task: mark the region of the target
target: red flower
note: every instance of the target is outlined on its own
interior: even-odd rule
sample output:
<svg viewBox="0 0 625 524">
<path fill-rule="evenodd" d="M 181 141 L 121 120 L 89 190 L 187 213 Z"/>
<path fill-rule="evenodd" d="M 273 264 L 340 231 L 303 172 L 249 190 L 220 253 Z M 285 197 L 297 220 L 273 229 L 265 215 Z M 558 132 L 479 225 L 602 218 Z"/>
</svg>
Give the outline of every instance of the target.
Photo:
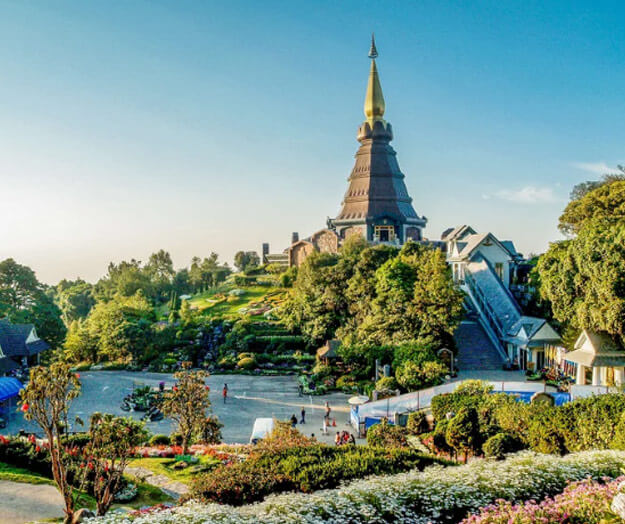
<svg viewBox="0 0 625 524">
<path fill-rule="evenodd" d="M 24 403 L 23 405 L 22 403 L 21 410 L 22 412 L 26 412 L 29 408 L 29 404 L 28 403 Z"/>
<path fill-rule="evenodd" d="M 35 450 L 37 453 L 40 452 L 41 449 L 39 445 L 36 445 Z"/>
<path fill-rule="evenodd" d="M 76 373 L 75 376 L 77 379 L 80 379 L 80 374 L 78 373 Z"/>
</svg>

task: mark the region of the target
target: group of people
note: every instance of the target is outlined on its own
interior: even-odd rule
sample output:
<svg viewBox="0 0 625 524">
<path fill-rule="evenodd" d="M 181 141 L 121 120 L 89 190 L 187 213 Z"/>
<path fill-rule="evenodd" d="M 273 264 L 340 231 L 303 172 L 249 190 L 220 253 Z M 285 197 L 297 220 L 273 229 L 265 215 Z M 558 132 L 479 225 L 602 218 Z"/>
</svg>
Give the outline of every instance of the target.
<svg viewBox="0 0 625 524">
<path fill-rule="evenodd" d="M 340 445 L 351 444 L 356 444 L 355 438 L 353 434 L 347 431 L 337 431 L 335 439 L 335 443 L 338 447 Z"/>
</svg>

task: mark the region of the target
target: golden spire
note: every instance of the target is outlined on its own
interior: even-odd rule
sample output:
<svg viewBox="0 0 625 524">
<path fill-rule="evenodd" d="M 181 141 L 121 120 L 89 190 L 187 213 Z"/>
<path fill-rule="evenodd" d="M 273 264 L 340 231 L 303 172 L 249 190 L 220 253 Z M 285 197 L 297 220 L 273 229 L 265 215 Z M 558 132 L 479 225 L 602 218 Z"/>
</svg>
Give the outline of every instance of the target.
<svg viewBox="0 0 625 524">
<path fill-rule="evenodd" d="M 385 110 L 385 104 L 375 60 L 378 55 L 373 34 L 372 33 L 371 47 L 369 53 L 371 60 L 371 65 L 364 107 L 364 112 L 371 127 L 375 121 L 380 121 L 384 122 L 383 117 Z"/>
</svg>

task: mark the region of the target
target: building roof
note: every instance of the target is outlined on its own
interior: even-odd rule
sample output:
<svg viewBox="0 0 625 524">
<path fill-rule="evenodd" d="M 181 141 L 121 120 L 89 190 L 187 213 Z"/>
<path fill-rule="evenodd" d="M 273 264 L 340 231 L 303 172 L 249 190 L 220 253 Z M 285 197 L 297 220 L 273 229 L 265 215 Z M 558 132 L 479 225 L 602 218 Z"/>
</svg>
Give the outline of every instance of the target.
<svg viewBox="0 0 625 524">
<path fill-rule="evenodd" d="M 332 339 L 327 341 L 322 347 L 317 350 L 317 357 L 322 358 L 338 358 L 338 349 L 340 348 L 341 344 L 340 340 L 336 339 Z"/>
<path fill-rule="evenodd" d="M 625 349 L 611 337 L 607 334 L 594 332 L 587 330 L 583 330 L 576 342 L 574 351 L 565 354 L 565 360 L 583 365 L 587 367 L 618 367 L 625 366 Z"/>
<path fill-rule="evenodd" d="M 12 358 L 5 356 L 0 358 L 0 376 L 7 373 L 20 367 Z"/>
<path fill-rule="evenodd" d="M 443 232 L 441 236 L 441 240 L 448 242 L 460 236 L 466 232 L 470 234 L 476 234 L 476 231 L 470 226 L 466 225 L 462 225 L 454 228 L 449 228 Z"/>
<path fill-rule="evenodd" d="M 501 242 L 491 233 L 477 233 L 473 234 L 470 234 L 463 237 L 459 240 L 456 243 L 458 254 L 451 257 L 454 260 L 465 260 L 471 257 L 475 250 L 486 241 L 491 241 L 502 247 L 500 248 L 513 257 L 515 256 L 505 244 Z M 453 232 L 446 237 L 450 239 L 457 237 L 459 235 L 452 236 Z"/>
<path fill-rule="evenodd" d="M 515 323 L 511 325 L 507 332 L 506 341 L 521 347 L 536 346 L 540 346 L 546 343 L 550 343 L 560 341 L 560 337 L 545 319 L 528 316 L 521 316 Z"/>
<path fill-rule="evenodd" d="M 37 354 L 49 348 L 49 345 L 38 337 L 33 324 L 14 324 L 5 319 L 0 319 L 0 350 L 4 356 L 13 357 L 25 357 Z"/>
</svg>

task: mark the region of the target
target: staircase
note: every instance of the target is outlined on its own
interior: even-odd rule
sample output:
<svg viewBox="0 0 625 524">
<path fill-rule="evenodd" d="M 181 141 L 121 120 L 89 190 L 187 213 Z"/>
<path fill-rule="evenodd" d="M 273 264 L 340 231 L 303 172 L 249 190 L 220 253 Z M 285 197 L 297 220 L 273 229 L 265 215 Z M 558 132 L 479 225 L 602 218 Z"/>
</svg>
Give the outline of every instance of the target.
<svg viewBox="0 0 625 524">
<path fill-rule="evenodd" d="M 454 336 L 458 351 L 456 358 L 456 365 L 461 370 L 499 370 L 502 368 L 503 360 L 500 354 L 491 341 L 481 324 L 478 320 L 463 320 L 454 334 Z"/>
</svg>

